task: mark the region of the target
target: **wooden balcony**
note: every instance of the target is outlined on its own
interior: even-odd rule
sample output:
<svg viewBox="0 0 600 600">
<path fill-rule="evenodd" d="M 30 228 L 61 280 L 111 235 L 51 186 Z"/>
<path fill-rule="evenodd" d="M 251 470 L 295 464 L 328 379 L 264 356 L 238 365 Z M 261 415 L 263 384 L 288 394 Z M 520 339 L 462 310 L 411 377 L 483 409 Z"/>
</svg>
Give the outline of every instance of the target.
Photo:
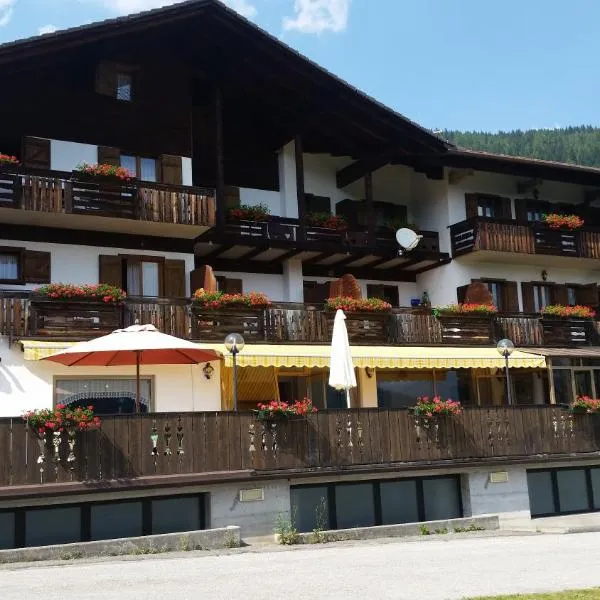
<svg viewBox="0 0 600 600">
<path fill-rule="evenodd" d="M 516 221 L 477 217 L 450 226 L 452 251 L 454 257 L 481 250 L 515 253 L 596 259 L 600 258 L 600 228 L 584 226 L 581 230 L 554 230 L 541 223 L 520 223 Z"/>
<path fill-rule="evenodd" d="M 100 429 L 75 433 L 75 444 L 71 455 L 66 431 L 55 446 L 50 439 L 40 440 L 26 428 L 21 418 L 0 418 L 0 447 L 3 459 L 0 471 L 0 486 L 9 495 L 12 487 L 38 484 L 33 493 L 43 493 L 45 484 L 69 484 L 68 491 L 77 490 L 76 482 L 88 482 L 81 487 L 102 481 L 125 487 L 137 484 L 134 480 L 143 478 L 143 484 L 170 485 L 210 479 L 221 473 L 235 473 L 241 478 L 263 473 L 298 474 L 313 472 L 399 470 L 426 465 L 492 464 L 526 459 L 533 462 L 564 458 L 587 458 L 597 456 L 600 438 L 600 420 L 586 415 L 573 415 L 555 406 L 468 408 L 459 416 L 443 419 L 428 429 L 406 409 L 372 409 L 323 411 L 299 420 L 259 421 L 250 413 L 158 413 L 143 415 L 104 417 Z M 61 486 L 52 486 L 56 492 Z"/>
<path fill-rule="evenodd" d="M 77 174 L 55 171 L 43 171 L 2 167 L 0 171 L 0 209 L 5 208 L 28 212 L 5 214 L 13 222 L 26 222 L 26 213 L 44 213 L 44 225 L 73 226 L 78 221 L 58 221 L 54 215 L 74 215 L 115 219 L 124 219 L 141 223 L 165 224 L 191 227 L 188 237 L 194 237 L 215 223 L 215 195 L 212 189 L 137 181 L 123 182 L 116 180 L 101 181 L 93 178 L 80 178 Z M 21 213 L 21 221 L 16 218 Z"/>
<path fill-rule="evenodd" d="M 198 237 L 195 252 L 199 259 L 219 270 L 274 273 L 282 272 L 282 263 L 292 258 L 302 261 L 304 274 L 310 276 L 341 276 L 346 273 L 351 273 L 360 278 L 388 281 L 415 281 L 417 274 L 449 262 L 449 254 L 440 251 L 439 234 L 434 231 L 420 231 L 422 238 L 416 249 L 406 253 L 401 253 L 393 231 L 383 228 L 376 231 L 372 240 L 365 230 L 358 231 L 346 230 L 341 231 L 307 225 L 303 229 L 298 219 L 270 216 L 266 221 L 227 221 L 224 230 L 212 229 Z"/>
<path fill-rule="evenodd" d="M 23 293 L 5 292 L 0 298 L 0 334 L 14 340 L 31 338 L 61 340 L 79 340 L 92 338 L 136 322 L 151 323 L 167 334 L 197 341 L 222 341 L 227 333 L 236 331 L 244 335 L 248 343 L 330 344 L 334 314 L 318 305 L 276 303 L 265 309 L 247 309 L 207 310 L 192 304 L 189 299 L 149 298 L 130 297 L 120 306 L 91 302 L 66 302 L 41 299 Z M 503 314 L 491 316 L 434 316 L 426 309 L 399 308 L 387 313 L 348 313 L 348 332 L 351 343 L 357 345 L 493 345 L 500 339 L 508 337 L 519 347 L 571 347 L 600 345 L 600 322 L 592 319 L 549 319 L 536 314 Z"/>
</svg>

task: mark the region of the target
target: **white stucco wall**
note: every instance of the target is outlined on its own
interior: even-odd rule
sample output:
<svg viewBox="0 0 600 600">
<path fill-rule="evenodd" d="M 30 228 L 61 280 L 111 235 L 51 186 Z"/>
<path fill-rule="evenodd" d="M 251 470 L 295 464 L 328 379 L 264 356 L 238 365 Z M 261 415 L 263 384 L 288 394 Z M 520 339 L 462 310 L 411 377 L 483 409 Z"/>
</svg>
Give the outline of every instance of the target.
<svg viewBox="0 0 600 600">
<path fill-rule="evenodd" d="M 50 140 L 51 163 L 50 166 L 51 170 L 65 171 L 69 172 L 74 170 L 80 163 L 96 164 L 98 161 L 98 150 L 96 145 L 86 144 L 56 140 Z"/>
<path fill-rule="evenodd" d="M 6 338 L 0 341 L 0 417 L 21 415 L 26 410 L 53 407 L 54 378 L 60 376 L 90 378 L 110 378 L 114 376 L 135 377 L 135 367 L 67 367 L 48 361 L 26 361 L 18 343 L 9 348 Z M 153 376 L 153 404 L 150 408 L 158 412 L 183 411 L 213 411 L 221 409 L 220 369 L 219 360 L 212 363 L 215 370 L 211 379 L 207 381 L 202 372 L 203 365 L 173 365 L 141 366 L 141 376 Z"/>
<path fill-rule="evenodd" d="M 278 216 L 284 216 L 285 208 L 282 202 L 282 196 L 280 192 L 248 188 L 240 188 L 240 203 L 255 206 L 262 204 L 267 206 L 271 215 Z"/>
<path fill-rule="evenodd" d="M 262 292 L 268 295 L 272 301 L 281 302 L 287 301 L 287 297 L 285 287 L 283 275 L 267 274 L 261 274 L 237 272 L 215 271 L 215 276 L 222 276 L 237 279 L 242 279 L 243 290 L 245 294 L 252 291 Z"/>
<path fill-rule="evenodd" d="M 192 254 L 127 249 L 63 244 L 52 244 L 37 242 L 6 240 L 0 240 L 0 245 L 5 246 L 24 247 L 29 250 L 51 252 L 51 279 L 53 283 L 91 284 L 98 283 L 99 275 L 99 255 L 137 254 L 163 257 L 167 259 L 186 260 L 186 290 L 189 295 L 189 273 L 194 267 L 194 258 Z M 0 290 L 24 290 L 40 287 L 36 284 L 18 285 L 11 285 L 1 284 Z"/>
</svg>

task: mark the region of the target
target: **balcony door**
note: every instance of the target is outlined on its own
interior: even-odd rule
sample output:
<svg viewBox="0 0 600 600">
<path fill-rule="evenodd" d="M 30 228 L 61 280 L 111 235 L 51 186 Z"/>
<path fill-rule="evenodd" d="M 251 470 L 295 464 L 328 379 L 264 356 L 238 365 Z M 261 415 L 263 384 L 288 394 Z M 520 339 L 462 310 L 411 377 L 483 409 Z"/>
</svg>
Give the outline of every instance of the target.
<svg viewBox="0 0 600 600">
<path fill-rule="evenodd" d="M 466 214 L 467 219 L 478 217 L 498 219 L 512 219 L 511 199 L 509 198 L 486 194 L 479 194 L 465 194 Z"/>
</svg>

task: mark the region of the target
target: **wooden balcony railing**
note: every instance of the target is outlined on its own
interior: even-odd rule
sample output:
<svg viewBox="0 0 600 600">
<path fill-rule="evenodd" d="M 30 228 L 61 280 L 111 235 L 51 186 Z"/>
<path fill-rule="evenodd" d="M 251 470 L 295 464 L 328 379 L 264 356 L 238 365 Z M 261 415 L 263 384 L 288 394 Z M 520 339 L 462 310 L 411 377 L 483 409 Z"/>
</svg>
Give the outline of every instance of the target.
<svg viewBox="0 0 600 600">
<path fill-rule="evenodd" d="M 251 413 L 159 413 L 143 415 L 104 417 L 100 429 L 76 433 L 72 455 L 67 432 L 63 433 L 57 447 L 48 439 L 40 439 L 26 428 L 21 418 L 0 418 L 0 446 L 3 466 L 0 470 L 0 487 L 24 485 L 85 481 L 129 480 L 142 477 L 172 476 L 246 470 L 260 472 L 302 473 L 307 470 L 361 468 L 389 466 L 400 470 L 404 464 L 486 463 L 522 459 L 546 461 L 553 458 L 597 456 L 600 438 L 600 420 L 588 415 L 573 415 L 558 407 L 530 406 L 526 407 L 468 408 L 461 415 L 441 420 L 438 427 L 425 427 L 409 411 L 400 409 L 375 409 L 323 411 L 300 420 L 259 422 Z"/>
<path fill-rule="evenodd" d="M 299 231 L 300 223 L 298 219 L 272 216 L 266 221 L 227 221 L 226 226 L 226 235 L 242 241 L 246 238 L 281 241 L 301 241 Z M 371 245 L 379 249 L 386 248 L 399 250 L 394 231 L 382 228 L 377 230 L 374 242 L 370 243 L 366 230 L 356 231 L 351 230 L 337 231 L 321 227 L 307 226 L 305 230 L 305 241 L 331 245 L 333 247 L 340 246 L 367 247 Z M 419 231 L 423 237 L 417 249 L 423 252 L 440 253 L 439 233 L 434 231 Z"/>
<path fill-rule="evenodd" d="M 248 309 L 207 310 L 193 305 L 189 299 L 130 297 L 120 306 L 86 301 L 70 302 L 42 299 L 22 293 L 7 292 L 0 296 L 0 333 L 12 341 L 22 338 L 45 338 L 57 340 L 73 340 L 88 339 L 137 322 L 153 324 L 162 332 L 179 337 L 199 341 L 222 341 L 227 333 L 236 331 L 244 335 L 248 343 L 330 344 L 334 314 L 317 305 L 277 303 L 264 310 Z M 361 345 L 491 345 L 503 338 L 509 338 L 518 346 L 550 346 L 559 347 L 600 345 L 600 322 L 592 319 L 575 319 L 545 318 L 537 314 L 502 314 L 491 316 L 433 316 L 428 310 L 404 308 L 387 313 L 347 313 L 347 325 L 350 343 Z"/>
<path fill-rule="evenodd" d="M 80 214 L 200 226 L 213 226 L 215 222 L 215 192 L 211 189 L 137 181 L 128 182 L 102 181 L 92 178 L 78 178 L 73 173 L 4 168 L 0 169 L 0 208 L 12 208 L 38 212 Z"/>
<path fill-rule="evenodd" d="M 477 217 L 450 226 L 452 251 L 453 257 L 479 250 L 578 257 L 591 258 L 600 258 L 600 229 L 585 226 L 579 230 L 554 230 L 541 223 L 520 223 L 515 221 Z"/>
</svg>

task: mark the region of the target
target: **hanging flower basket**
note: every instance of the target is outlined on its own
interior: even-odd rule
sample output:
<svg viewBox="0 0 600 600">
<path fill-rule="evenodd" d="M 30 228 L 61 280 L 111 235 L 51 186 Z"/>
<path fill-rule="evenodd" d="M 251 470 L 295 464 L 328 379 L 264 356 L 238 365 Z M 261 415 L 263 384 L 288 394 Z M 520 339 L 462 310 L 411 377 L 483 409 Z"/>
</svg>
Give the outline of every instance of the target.
<svg viewBox="0 0 600 600">
<path fill-rule="evenodd" d="M 286 402 L 274 400 L 268 403 L 258 403 L 258 410 L 254 411 L 257 419 L 262 420 L 286 420 L 302 418 L 309 414 L 313 414 L 317 412 L 317 408 L 312 405 L 312 400 L 305 397 L 302 401 L 297 401 L 291 404 Z"/>
<path fill-rule="evenodd" d="M 551 229 L 559 230 L 560 229 L 576 230 L 581 228 L 585 223 L 583 219 L 578 216 L 573 214 L 567 215 L 555 213 L 542 214 L 542 221 Z"/>
<path fill-rule="evenodd" d="M 463 410 L 462 406 L 460 402 L 449 399 L 444 400 L 439 395 L 432 397 L 425 396 L 417 398 L 417 403 L 410 409 L 415 417 L 417 424 L 427 428 L 435 424 L 438 425 L 440 418 L 450 418 L 461 414 Z"/>
<path fill-rule="evenodd" d="M 576 414 L 600 414 L 600 399 L 593 399 L 587 396 L 578 396 L 576 400 L 572 402 L 569 406 L 569 411 Z"/>
<path fill-rule="evenodd" d="M 49 433 L 56 433 L 82 431 L 96 428 L 101 425 L 101 419 L 95 415 L 93 406 L 72 408 L 62 404 L 57 404 L 54 409 L 31 410 L 24 413 L 23 417 L 31 431 L 38 437 L 43 438 Z"/>
</svg>

